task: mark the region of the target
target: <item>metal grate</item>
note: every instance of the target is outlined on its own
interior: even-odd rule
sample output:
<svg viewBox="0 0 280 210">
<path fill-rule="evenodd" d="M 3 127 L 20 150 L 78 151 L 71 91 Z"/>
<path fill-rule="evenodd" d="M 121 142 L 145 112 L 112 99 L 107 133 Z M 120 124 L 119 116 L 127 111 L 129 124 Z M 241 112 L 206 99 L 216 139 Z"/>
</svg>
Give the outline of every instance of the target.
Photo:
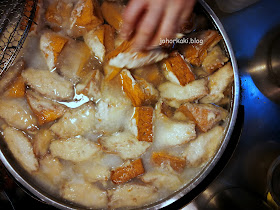
<svg viewBox="0 0 280 210">
<path fill-rule="evenodd" d="M 37 4 L 37 0 L 1 0 L 0 3 L 0 48 L 1 52 L 0 57 L 0 77 L 4 74 L 13 62 L 20 50 L 26 38 L 34 20 L 36 11 Z"/>
</svg>

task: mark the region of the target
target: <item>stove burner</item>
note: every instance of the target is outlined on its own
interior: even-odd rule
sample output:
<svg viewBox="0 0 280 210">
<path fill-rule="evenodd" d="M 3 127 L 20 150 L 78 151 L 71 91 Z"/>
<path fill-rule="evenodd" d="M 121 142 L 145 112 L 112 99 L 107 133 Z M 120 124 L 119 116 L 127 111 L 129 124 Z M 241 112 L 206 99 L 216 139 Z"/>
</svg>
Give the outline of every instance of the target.
<svg viewBox="0 0 280 210">
<path fill-rule="evenodd" d="M 278 26 L 265 35 L 259 44 L 257 48 L 253 59 L 250 68 L 249 73 L 250 73 L 255 84 L 262 93 L 271 100 L 279 104 L 280 104 L 280 26 Z"/>
</svg>

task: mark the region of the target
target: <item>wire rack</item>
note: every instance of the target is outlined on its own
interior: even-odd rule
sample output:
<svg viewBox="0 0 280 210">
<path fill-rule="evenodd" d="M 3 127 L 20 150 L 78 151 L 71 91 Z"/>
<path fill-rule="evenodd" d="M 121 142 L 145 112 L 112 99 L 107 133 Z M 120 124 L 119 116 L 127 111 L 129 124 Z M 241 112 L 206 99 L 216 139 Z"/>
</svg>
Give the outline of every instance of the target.
<svg viewBox="0 0 280 210">
<path fill-rule="evenodd" d="M 33 23 L 37 24 L 33 21 L 35 17 L 37 5 L 37 0 L 0 0 L 0 48 L 1 52 L 0 57 L 0 78 L 4 74 L 11 65 L 15 59 L 19 52 L 28 34 Z"/>
</svg>

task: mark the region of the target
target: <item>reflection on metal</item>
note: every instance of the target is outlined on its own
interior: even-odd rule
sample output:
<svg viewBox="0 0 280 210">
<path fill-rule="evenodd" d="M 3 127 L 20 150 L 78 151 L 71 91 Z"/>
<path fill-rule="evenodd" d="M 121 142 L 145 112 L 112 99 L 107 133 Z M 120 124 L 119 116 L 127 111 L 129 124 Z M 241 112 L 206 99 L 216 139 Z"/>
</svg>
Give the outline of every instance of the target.
<svg viewBox="0 0 280 210">
<path fill-rule="evenodd" d="M 255 52 L 254 58 L 251 63 L 249 72 L 255 84 L 262 93 L 271 100 L 277 103 L 280 103 L 280 25 L 269 32 L 263 37 L 258 46 Z"/>
</svg>

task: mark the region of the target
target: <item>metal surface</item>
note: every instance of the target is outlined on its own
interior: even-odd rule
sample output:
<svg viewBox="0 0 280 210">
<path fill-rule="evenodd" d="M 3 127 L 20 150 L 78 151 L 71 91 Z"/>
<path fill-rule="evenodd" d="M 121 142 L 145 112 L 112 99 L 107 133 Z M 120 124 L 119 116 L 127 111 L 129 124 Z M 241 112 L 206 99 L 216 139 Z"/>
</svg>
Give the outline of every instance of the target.
<svg viewBox="0 0 280 210">
<path fill-rule="evenodd" d="M 191 191 L 199 184 L 203 181 L 215 166 L 220 159 L 227 146 L 234 128 L 234 125 L 236 120 L 239 104 L 239 100 L 240 92 L 238 71 L 236 62 L 235 58 L 230 42 L 226 33 L 221 23 L 217 17 L 208 5 L 202 0 L 199 0 L 200 3 L 204 9 L 211 20 L 215 27 L 220 33 L 223 37 L 224 41 L 224 46 L 230 58 L 233 67 L 234 73 L 234 83 L 232 103 L 231 102 L 230 118 L 226 132 L 225 137 L 220 147 L 215 156 L 193 180 L 186 186 L 178 192 L 164 200 L 147 207 L 148 208 L 155 209 L 166 206 L 172 203 L 187 194 Z M 9 152 L 7 148 L 4 148 L 2 143 L 1 148 L 0 158 L 9 171 L 15 178 L 19 182 L 29 191 L 33 193 L 37 197 L 43 201 L 56 207 L 65 209 L 78 208 L 78 206 L 72 205 L 63 201 L 56 197 L 48 194 L 43 189 L 38 186 L 30 176 L 21 169 L 21 167 L 16 164 L 14 159 Z"/>
<path fill-rule="evenodd" d="M 258 196 L 260 199 L 265 200 L 267 192 L 267 175 L 269 167 L 275 158 L 280 155 L 280 106 L 263 94 L 255 83 L 252 77 L 251 67 L 259 45 L 266 36 L 272 31 L 280 25 L 280 15 L 279 11 L 280 5 L 280 1 L 272 0 L 261 1 L 245 9 L 235 13 L 230 14 L 222 13 L 212 0 L 207 0 L 220 19 L 231 41 L 238 65 L 241 82 L 241 103 L 244 107 L 244 123 L 238 146 L 227 166 L 212 184 L 199 196 L 191 203 L 199 209 L 204 209 L 208 208 L 209 201 L 219 194 L 231 188 L 236 187 L 244 190 Z M 218 204 L 219 200 L 215 200 L 216 204 L 216 209 L 227 209 Z M 260 70 L 263 67 L 259 66 Z"/>
<path fill-rule="evenodd" d="M 13 62 L 20 50 L 27 36 L 33 22 L 35 15 L 37 3 L 37 0 L 2 0 L 0 3 L 0 52 L 1 50 L 0 59 L 0 76 L 6 72 Z"/>
</svg>

